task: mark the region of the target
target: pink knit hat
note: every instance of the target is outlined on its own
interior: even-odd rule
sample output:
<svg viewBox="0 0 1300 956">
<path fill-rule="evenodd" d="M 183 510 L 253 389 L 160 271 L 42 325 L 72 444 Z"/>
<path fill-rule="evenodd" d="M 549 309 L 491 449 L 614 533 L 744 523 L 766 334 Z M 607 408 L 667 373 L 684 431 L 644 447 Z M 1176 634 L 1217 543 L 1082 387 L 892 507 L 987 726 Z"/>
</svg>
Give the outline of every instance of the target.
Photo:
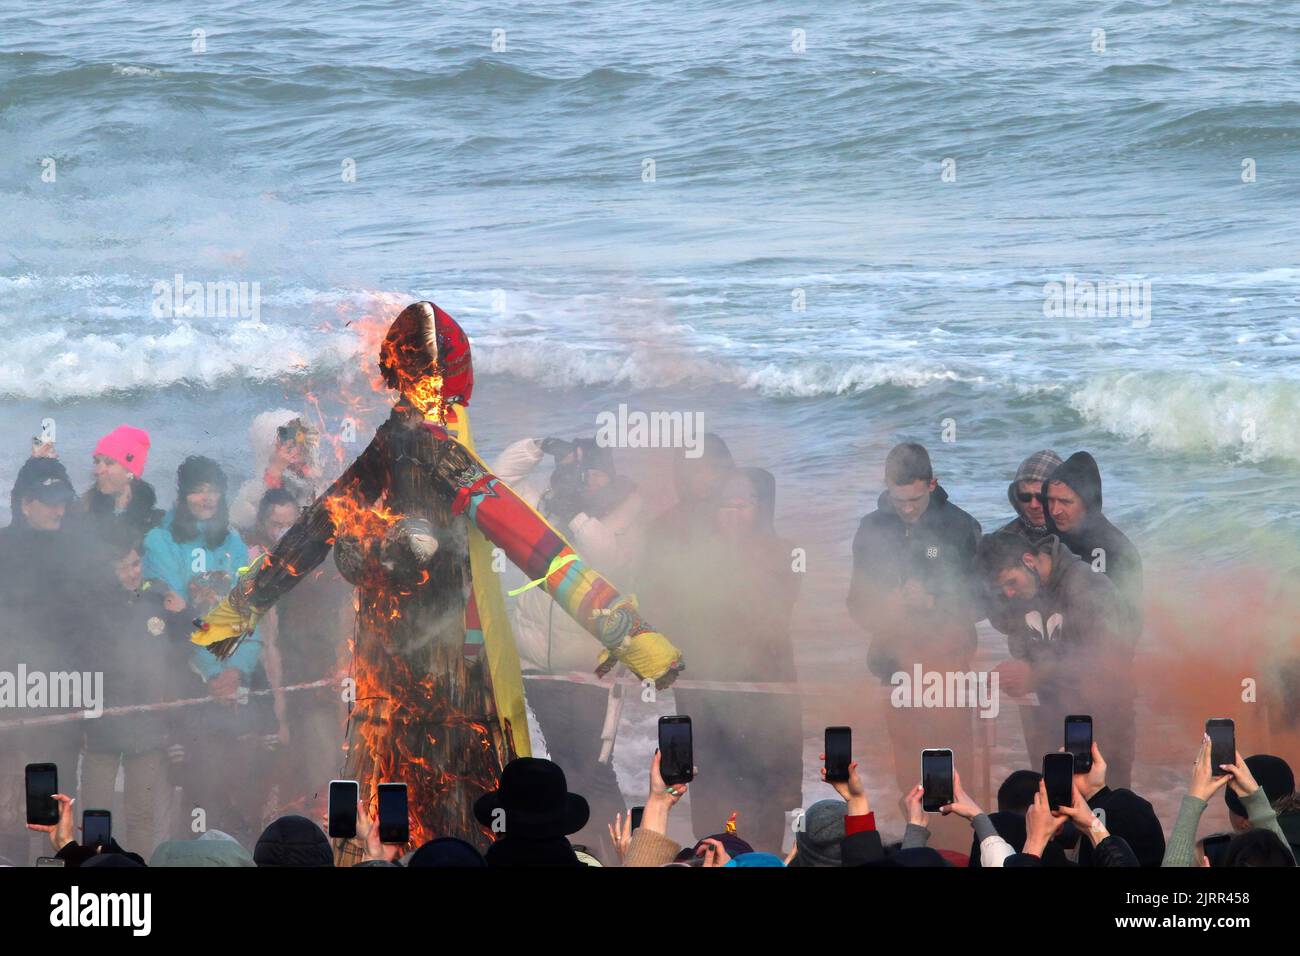
<svg viewBox="0 0 1300 956">
<path fill-rule="evenodd" d="M 148 433 L 141 429 L 123 425 L 118 427 L 100 439 L 94 450 L 94 455 L 103 455 L 121 464 L 138 479 L 142 478 L 150 447 L 150 439 Z"/>
</svg>

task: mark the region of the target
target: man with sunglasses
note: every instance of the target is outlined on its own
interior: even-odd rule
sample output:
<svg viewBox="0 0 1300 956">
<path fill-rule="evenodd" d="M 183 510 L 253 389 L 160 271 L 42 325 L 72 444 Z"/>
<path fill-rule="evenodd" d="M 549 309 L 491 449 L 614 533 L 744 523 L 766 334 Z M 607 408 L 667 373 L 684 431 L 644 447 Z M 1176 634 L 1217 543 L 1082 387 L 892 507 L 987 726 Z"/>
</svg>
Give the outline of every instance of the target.
<svg viewBox="0 0 1300 956">
<path fill-rule="evenodd" d="M 1008 498 L 1017 515 L 998 531 L 1017 534 L 1032 544 L 1037 544 L 1049 534 L 1048 522 L 1042 495 L 1044 481 L 1051 472 L 1061 465 L 1062 459 L 1053 449 L 1043 449 L 1033 453 L 1021 463 L 1008 489 Z"/>
<path fill-rule="evenodd" d="M 1022 461 L 1008 487 L 1008 499 L 1017 515 L 996 533 L 1006 532 L 1022 537 L 1029 545 L 1037 545 L 1050 534 L 1043 490 L 1044 479 L 1063 463 L 1061 458 L 1053 449 L 1043 449 L 1035 452 Z M 1000 592 L 993 590 L 986 593 L 988 617 L 991 623 L 999 632 L 1007 634 L 1019 627 L 1021 614 Z"/>
</svg>

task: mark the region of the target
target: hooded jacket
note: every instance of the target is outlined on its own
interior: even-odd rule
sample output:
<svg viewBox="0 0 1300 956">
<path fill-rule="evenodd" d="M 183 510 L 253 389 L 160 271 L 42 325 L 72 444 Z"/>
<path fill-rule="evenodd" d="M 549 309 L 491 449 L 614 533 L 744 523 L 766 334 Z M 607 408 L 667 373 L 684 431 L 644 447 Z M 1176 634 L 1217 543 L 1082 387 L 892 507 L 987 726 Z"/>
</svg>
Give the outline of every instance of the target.
<svg viewBox="0 0 1300 956">
<path fill-rule="evenodd" d="M 879 497 L 877 510 L 862 518 L 853 543 L 853 573 L 847 604 L 854 621 L 874 634 L 868 667 L 883 681 L 904 665 L 925 656 L 926 647 L 916 642 L 928 640 L 945 656 L 969 659 L 976 646 L 974 623 L 986 615 L 976 581 L 974 559 L 981 532 L 979 522 L 952 503 L 943 487 L 936 485 L 926 510 L 913 525 L 903 522 L 885 491 Z M 888 596 L 910 580 L 917 580 L 934 602 L 933 609 L 906 621 L 881 623 L 880 610 Z"/>
<path fill-rule="evenodd" d="M 1047 526 L 1040 527 L 1029 524 L 1024 512 L 1024 506 L 1016 497 L 1019 491 L 1019 485 L 1022 481 L 1041 482 L 1062 463 L 1060 457 L 1052 449 L 1044 449 L 1029 456 L 1021 463 L 1007 490 L 1008 500 L 1017 516 L 997 530 L 1016 534 L 1024 538 L 1032 544 L 1037 544 L 1051 532 Z M 1044 520 L 1048 519 L 1045 513 Z"/>
<path fill-rule="evenodd" d="M 1023 613 L 1018 626 L 1006 634 L 1012 656 L 1029 661 L 1034 672 L 1035 687 L 1041 698 L 1059 699 L 1066 695 L 1085 701 L 1103 686 L 1113 691 L 1124 684 L 1123 674 L 1110 669 L 1105 677 L 1089 670 L 1089 662 L 1103 666 L 1131 659 L 1136 635 L 1120 594 L 1108 576 L 1097 573 L 1054 536 L 1049 536 L 1037 549 L 1051 556 L 1052 569 L 1047 579 L 1040 581 L 1037 595 L 1017 608 Z"/>
<path fill-rule="evenodd" d="M 1062 482 L 1078 494 L 1087 511 L 1078 527 L 1068 532 L 1058 531 L 1049 510 L 1045 515 L 1049 531 L 1087 563 L 1104 559 L 1104 572 L 1118 587 L 1135 632 L 1140 633 L 1142 626 L 1143 574 L 1140 556 L 1131 541 L 1109 521 L 1103 512 L 1102 481 L 1095 459 L 1088 452 L 1077 452 L 1066 460 L 1044 480 L 1044 495 L 1050 482 Z"/>
</svg>

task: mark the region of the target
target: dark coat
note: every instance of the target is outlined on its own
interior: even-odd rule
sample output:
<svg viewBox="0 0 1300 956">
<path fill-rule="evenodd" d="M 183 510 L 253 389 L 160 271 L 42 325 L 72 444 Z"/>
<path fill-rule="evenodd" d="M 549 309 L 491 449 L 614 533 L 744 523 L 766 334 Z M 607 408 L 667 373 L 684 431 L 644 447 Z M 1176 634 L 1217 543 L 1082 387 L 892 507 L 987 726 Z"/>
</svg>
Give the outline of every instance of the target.
<svg viewBox="0 0 1300 956">
<path fill-rule="evenodd" d="M 853 543 L 853 574 L 847 602 L 851 616 L 859 625 L 873 634 L 869 663 L 872 672 L 886 682 L 890 675 L 933 651 L 950 660 L 968 660 L 976 646 L 975 622 L 985 616 L 982 595 L 975 582 L 974 559 L 981 529 L 976 519 L 951 503 L 945 490 L 937 485 L 926 510 L 914 524 L 905 523 L 889 501 L 887 492 L 880 494 L 877 510 L 862 518 Z M 913 615 L 902 621 L 882 621 L 881 608 L 887 598 L 909 580 L 917 580 L 934 604 L 933 610 Z"/>
<path fill-rule="evenodd" d="M 1060 532 L 1052 520 L 1050 512 L 1046 514 L 1048 529 L 1085 562 L 1090 563 L 1104 559 L 1104 572 L 1117 586 L 1123 598 L 1135 632 L 1140 633 L 1142 625 L 1143 576 L 1142 563 L 1136 547 L 1103 513 L 1102 481 L 1095 459 L 1086 452 L 1078 452 L 1067 459 L 1044 482 L 1045 494 L 1050 482 L 1062 482 L 1075 491 L 1087 508 L 1081 526 L 1069 532 Z"/>
</svg>

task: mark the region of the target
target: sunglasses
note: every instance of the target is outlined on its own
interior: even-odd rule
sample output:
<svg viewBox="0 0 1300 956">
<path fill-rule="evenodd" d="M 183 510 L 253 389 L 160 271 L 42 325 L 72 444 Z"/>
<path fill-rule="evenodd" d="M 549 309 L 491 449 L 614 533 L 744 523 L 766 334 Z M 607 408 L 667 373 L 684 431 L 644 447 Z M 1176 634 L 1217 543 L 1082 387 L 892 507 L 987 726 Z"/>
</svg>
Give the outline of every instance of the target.
<svg viewBox="0 0 1300 956">
<path fill-rule="evenodd" d="M 1016 497 L 1019 502 L 1024 503 L 1028 503 L 1040 497 L 1040 495 L 1038 494 L 1026 492 L 1016 492 Z"/>
</svg>

